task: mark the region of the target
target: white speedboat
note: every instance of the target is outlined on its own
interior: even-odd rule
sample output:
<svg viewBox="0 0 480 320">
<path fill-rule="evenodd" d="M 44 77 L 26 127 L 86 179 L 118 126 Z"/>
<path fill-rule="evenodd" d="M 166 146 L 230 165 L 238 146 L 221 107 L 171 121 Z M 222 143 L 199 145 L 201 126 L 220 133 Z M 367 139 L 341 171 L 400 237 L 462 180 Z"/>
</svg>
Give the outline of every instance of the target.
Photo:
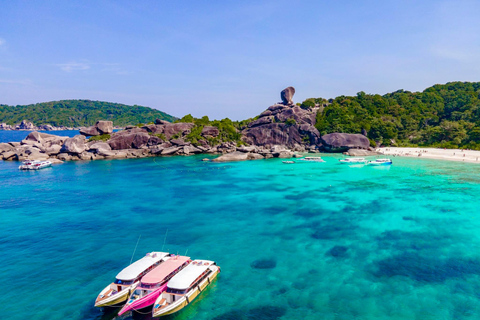
<svg viewBox="0 0 480 320">
<path fill-rule="evenodd" d="M 364 158 L 345 158 L 338 161 L 342 164 L 364 164 L 368 162 L 369 161 Z"/>
<path fill-rule="evenodd" d="M 381 166 L 392 165 L 392 160 L 390 159 L 375 159 L 377 160 L 369 161 L 367 164 L 371 166 Z"/>
<path fill-rule="evenodd" d="M 288 161 L 282 161 L 282 163 L 287 164 L 293 164 L 296 162 L 294 161 L 290 161 L 286 160 Z"/>
<path fill-rule="evenodd" d="M 326 162 L 320 157 L 306 157 L 298 159 L 298 161 L 313 162 Z"/>
<path fill-rule="evenodd" d="M 52 162 L 47 160 L 41 161 L 43 160 L 26 160 L 21 163 L 23 164 L 19 166 L 20 171 L 21 170 L 37 170 L 52 166 Z"/>
<path fill-rule="evenodd" d="M 116 277 L 115 281 L 103 289 L 98 296 L 95 302 L 95 307 L 103 307 L 117 305 L 125 302 L 140 281 L 141 278 L 163 262 L 170 258 L 169 253 L 161 252 L 153 252 L 145 254 L 146 256 L 124 268 Z"/>
<path fill-rule="evenodd" d="M 152 313 L 153 317 L 158 317 L 168 315 L 176 312 L 182 309 L 193 301 L 216 277 L 220 271 L 220 269 L 214 261 L 202 260 L 195 260 L 173 277 L 167 284 L 167 289 L 159 296 L 155 302 Z"/>
</svg>

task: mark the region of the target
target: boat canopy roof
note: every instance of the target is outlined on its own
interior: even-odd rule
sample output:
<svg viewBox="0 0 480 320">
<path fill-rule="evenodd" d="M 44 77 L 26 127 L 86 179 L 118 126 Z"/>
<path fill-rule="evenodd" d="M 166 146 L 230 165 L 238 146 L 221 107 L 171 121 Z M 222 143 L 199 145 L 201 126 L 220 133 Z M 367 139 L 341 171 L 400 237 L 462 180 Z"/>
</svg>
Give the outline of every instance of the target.
<svg viewBox="0 0 480 320">
<path fill-rule="evenodd" d="M 195 260 L 183 269 L 168 282 L 167 286 L 172 289 L 183 290 L 188 289 L 199 276 L 209 268 L 215 261 L 201 260 Z"/>
<path fill-rule="evenodd" d="M 171 273 L 190 259 L 190 257 L 184 256 L 180 256 L 176 255 L 178 256 L 171 257 L 166 261 L 153 269 L 153 270 L 149 272 L 142 278 L 141 282 L 144 284 L 155 284 L 160 282 L 164 279 Z"/>
<path fill-rule="evenodd" d="M 122 270 L 116 277 L 119 280 L 125 281 L 129 281 L 133 280 L 139 276 L 143 272 L 147 269 L 154 265 L 169 255 L 169 253 L 163 252 L 150 252 L 152 253 L 147 253 L 147 255 L 140 259 L 136 261 Z"/>
</svg>

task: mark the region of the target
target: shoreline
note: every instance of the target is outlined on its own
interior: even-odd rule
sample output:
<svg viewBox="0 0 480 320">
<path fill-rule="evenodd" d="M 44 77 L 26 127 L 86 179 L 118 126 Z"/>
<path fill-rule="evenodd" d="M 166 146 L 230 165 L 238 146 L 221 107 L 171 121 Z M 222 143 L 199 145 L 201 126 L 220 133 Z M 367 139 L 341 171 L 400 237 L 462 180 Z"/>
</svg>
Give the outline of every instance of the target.
<svg viewBox="0 0 480 320">
<path fill-rule="evenodd" d="M 382 148 L 377 148 L 376 151 L 383 155 L 389 155 L 405 157 L 419 158 L 439 160 L 474 163 L 480 163 L 480 151 L 476 150 L 458 149 L 449 149 L 431 148 L 409 147 L 386 147 Z"/>
</svg>

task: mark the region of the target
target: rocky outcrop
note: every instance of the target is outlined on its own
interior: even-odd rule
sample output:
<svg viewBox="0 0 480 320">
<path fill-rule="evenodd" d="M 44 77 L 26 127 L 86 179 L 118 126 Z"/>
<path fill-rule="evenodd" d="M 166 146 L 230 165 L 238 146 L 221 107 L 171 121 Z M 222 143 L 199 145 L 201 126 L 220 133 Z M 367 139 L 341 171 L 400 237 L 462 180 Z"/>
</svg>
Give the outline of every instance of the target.
<svg viewBox="0 0 480 320">
<path fill-rule="evenodd" d="M 192 123 L 170 123 L 163 125 L 163 130 L 161 133 L 165 134 L 166 139 L 170 140 L 173 136 L 180 135 L 185 135 L 189 133 L 194 126 L 194 124 Z"/>
<path fill-rule="evenodd" d="M 370 145 L 368 138 L 361 134 L 334 133 L 322 135 L 321 140 L 323 149 L 328 152 L 343 152 L 353 148 L 360 149 L 369 149 Z"/>
<path fill-rule="evenodd" d="M 5 123 L 0 123 L 0 130 L 32 130 L 30 131 L 37 130 L 47 131 L 64 130 L 75 130 L 75 128 L 67 127 L 63 126 L 55 127 L 49 124 L 44 124 L 37 126 L 35 126 L 32 122 L 25 120 L 23 120 L 20 124 L 14 125 L 9 125 Z"/>
<path fill-rule="evenodd" d="M 12 126 L 5 123 L 0 123 L 0 130 L 13 130 L 16 129 Z"/>
<path fill-rule="evenodd" d="M 23 130 L 35 130 L 35 127 L 33 123 L 25 120 L 22 120 L 22 121 L 18 127 L 18 129 Z"/>
<path fill-rule="evenodd" d="M 87 136 L 96 136 L 100 135 L 100 133 L 97 129 L 96 127 L 92 126 L 90 127 L 83 127 L 79 129 L 79 133 L 82 135 Z"/>
<path fill-rule="evenodd" d="M 97 121 L 95 125 L 95 126 L 100 133 L 103 134 L 111 134 L 113 131 L 113 122 L 111 121 Z"/>
<path fill-rule="evenodd" d="M 237 151 L 234 152 L 225 154 L 217 158 L 212 160 L 214 162 L 224 162 L 237 161 L 241 161 L 248 160 L 248 153 L 241 152 Z"/>
<path fill-rule="evenodd" d="M 204 126 L 204 128 L 202 130 L 201 134 L 204 136 L 217 137 L 219 135 L 219 131 L 218 128 L 211 126 Z"/>
<path fill-rule="evenodd" d="M 247 128 L 242 132 L 245 142 L 252 145 L 268 147 L 274 145 L 283 145 L 294 149 L 305 148 L 301 146 L 317 145 L 320 140 L 320 135 L 318 131 L 314 126 L 318 108 L 303 109 L 298 106 L 291 105 L 287 106 L 282 104 L 277 104 L 270 107 L 260 115 L 258 119 L 248 124 Z"/>
<path fill-rule="evenodd" d="M 88 136 L 96 136 L 106 134 L 111 134 L 113 131 L 113 122 L 111 121 L 97 121 L 95 125 L 90 127 L 84 127 L 80 128 L 79 132 L 81 135 Z"/>
<path fill-rule="evenodd" d="M 138 130 L 134 130 L 132 131 L 121 131 L 113 134 L 111 138 L 108 142 L 112 150 L 118 150 L 134 148 L 137 149 L 146 146 L 151 136 L 146 131 Z"/>
<path fill-rule="evenodd" d="M 61 152 L 79 154 L 85 151 L 86 147 L 85 143 L 86 141 L 85 136 L 81 135 L 77 135 L 72 138 L 67 138 L 64 143 L 62 147 Z"/>
<path fill-rule="evenodd" d="M 281 95 L 282 103 L 285 105 L 293 105 L 293 95 L 295 94 L 295 90 L 294 87 L 287 87 L 287 88 L 281 91 Z"/>
</svg>

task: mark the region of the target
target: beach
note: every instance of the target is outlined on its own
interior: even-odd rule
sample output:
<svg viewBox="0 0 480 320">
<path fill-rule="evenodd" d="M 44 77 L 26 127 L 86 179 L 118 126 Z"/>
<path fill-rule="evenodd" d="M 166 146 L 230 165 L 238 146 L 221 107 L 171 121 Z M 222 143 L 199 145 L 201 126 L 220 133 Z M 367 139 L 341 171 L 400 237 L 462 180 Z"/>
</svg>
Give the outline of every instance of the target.
<svg viewBox="0 0 480 320">
<path fill-rule="evenodd" d="M 388 147 L 384 148 L 377 148 L 376 151 L 380 153 L 385 155 L 389 155 L 407 157 L 411 157 L 443 160 L 476 163 L 480 163 L 480 151 L 475 150 L 459 149 L 424 148 L 400 147 Z"/>
</svg>

